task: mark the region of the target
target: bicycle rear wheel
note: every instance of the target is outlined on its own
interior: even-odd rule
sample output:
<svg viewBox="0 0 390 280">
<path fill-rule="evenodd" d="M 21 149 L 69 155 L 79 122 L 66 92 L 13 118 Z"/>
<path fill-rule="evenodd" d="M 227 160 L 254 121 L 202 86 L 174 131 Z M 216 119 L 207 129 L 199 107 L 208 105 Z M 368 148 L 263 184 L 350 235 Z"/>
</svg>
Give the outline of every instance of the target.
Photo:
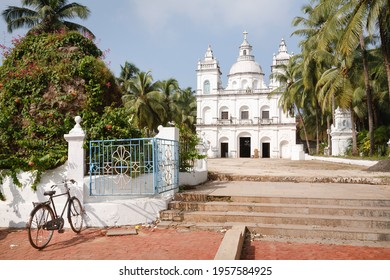
<svg viewBox="0 0 390 280">
<path fill-rule="evenodd" d="M 77 233 L 81 231 L 83 224 L 83 209 L 81 203 L 77 197 L 72 197 L 69 202 L 68 211 L 68 220 L 73 231 Z"/>
<path fill-rule="evenodd" d="M 53 234 L 53 230 L 44 229 L 44 225 L 49 221 L 54 220 L 54 214 L 52 209 L 47 205 L 37 205 L 33 210 L 30 217 L 28 224 L 28 231 L 29 241 L 32 246 L 37 249 L 42 249 L 47 246 L 51 239 Z"/>
</svg>

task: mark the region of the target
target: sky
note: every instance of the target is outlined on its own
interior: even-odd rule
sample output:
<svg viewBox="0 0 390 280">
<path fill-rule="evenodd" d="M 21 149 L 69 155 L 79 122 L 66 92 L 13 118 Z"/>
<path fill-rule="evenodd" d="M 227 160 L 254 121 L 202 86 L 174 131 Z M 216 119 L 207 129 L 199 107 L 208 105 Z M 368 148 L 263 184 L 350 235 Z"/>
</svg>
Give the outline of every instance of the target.
<svg viewBox="0 0 390 280">
<path fill-rule="evenodd" d="M 196 72 L 197 62 L 203 58 L 208 46 L 211 45 L 214 55 L 221 66 L 223 87 L 227 85 L 227 75 L 231 67 L 237 59 L 240 45 L 243 41 L 243 32 L 248 31 L 247 40 L 252 46 L 256 62 L 259 63 L 265 73 L 266 82 L 268 84 L 273 54 L 277 52 L 280 41 L 284 37 L 289 52 L 300 53 L 298 43 L 301 38 L 291 35 L 295 29 L 292 25 L 293 18 L 302 15 L 301 9 L 309 0 L 168 0 L 117 0 L 107 1 L 85 0 L 75 0 L 73 1 L 86 6 L 92 11 L 90 17 L 86 20 L 74 20 L 90 29 L 96 36 L 95 42 L 100 49 L 106 53 L 105 61 L 115 76 L 119 76 L 121 66 L 127 61 L 133 63 L 142 71 L 151 71 L 154 81 L 174 78 L 178 81 L 181 88 L 191 87 L 196 90 Z M 8 34 L 5 21 L 0 18 L 0 43 L 10 47 L 12 38 L 26 33 L 25 28 Z M 21 0 L 0 0 L 0 10 L 3 11 L 8 6 L 21 6 Z"/>
</svg>

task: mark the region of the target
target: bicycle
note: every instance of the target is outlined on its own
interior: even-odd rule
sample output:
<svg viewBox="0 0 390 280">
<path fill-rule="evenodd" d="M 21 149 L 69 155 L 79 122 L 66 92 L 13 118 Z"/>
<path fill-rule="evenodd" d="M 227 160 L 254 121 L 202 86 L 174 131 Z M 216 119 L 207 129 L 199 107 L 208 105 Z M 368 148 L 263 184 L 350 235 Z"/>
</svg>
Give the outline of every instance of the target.
<svg viewBox="0 0 390 280">
<path fill-rule="evenodd" d="M 72 180 L 65 180 L 59 184 L 51 186 L 52 190 L 44 192 L 44 195 L 50 198 L 46 201 L 37 203 L 33 202 L 34 207 L 30 215 L 29 221 L 27 225 L 29 241 L 32 246 L 37 249 L 42 249 L 48 245 L 53 235 L 54 230 L 58 230 L 59 233 L 63 233 L 64 221 L 63 216 L 67 207 L 67 218 L 72 230 L 76 233 L 80 233 L 83 225 L 83 216 L 84 210 L 78 198 L 70 195 L 70 190 L 68 186 L 68 182 L 75 183 L 75 181 L 71 179 Z M 67 199 L 60 216 L 58 214 L 53 199 L 60 196 L 64 196 L 67 195 Z M 60 194 L 55 195 L 56 191 L 53 189 L 63 184 L 65 188 L 65 192 Z"/>
</svg>

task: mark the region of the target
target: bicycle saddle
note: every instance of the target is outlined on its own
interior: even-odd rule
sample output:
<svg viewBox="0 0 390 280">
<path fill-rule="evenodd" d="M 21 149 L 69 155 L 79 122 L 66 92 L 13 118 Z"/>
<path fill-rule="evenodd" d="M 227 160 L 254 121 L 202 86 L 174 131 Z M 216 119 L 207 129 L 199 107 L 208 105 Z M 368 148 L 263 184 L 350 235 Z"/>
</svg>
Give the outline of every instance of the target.
<svg viewBox="0 0 390 280">
<path fill-rule="evenodd" d="M 51 196 L 55 194 L 57 192 L 55 191 L 45 191 L 44 194 L 46 196 Z"/>
</svg>

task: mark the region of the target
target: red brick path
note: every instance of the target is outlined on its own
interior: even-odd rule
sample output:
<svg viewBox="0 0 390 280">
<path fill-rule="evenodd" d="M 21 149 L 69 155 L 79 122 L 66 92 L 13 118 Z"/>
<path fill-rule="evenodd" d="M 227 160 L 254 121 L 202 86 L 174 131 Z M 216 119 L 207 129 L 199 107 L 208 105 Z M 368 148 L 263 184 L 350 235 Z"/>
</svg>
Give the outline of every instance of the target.
<svg viewBox="0 0 390 280">
<path fill-rule="evenodd" d="M 182 231 L 159 229 L 153 230 L 142 228 L 137 235 L 115 236 L 108 237 L 102 234 L 102 229 L 86 229 L 78 235 L 67 229 L 62 235 L 55 232 L 51 241 L 47 247 L 40 251 L 32 248 L 29 242 L 26 230 L 14 230 L 0 229 L 0 260 L 75 260 L 79 259 L 88 260 L 207 260 L 213 259 L 225 234 L 217 232 L 189 231 Z M 390 260 L 390 248 L 379 248 L 341 245 L 307 244 L 286 242 L 255 241 L 245 244 L 243 252 L 243 259 L 255 260 Z"/>
<path fill-rule="evenodd" d="M 101 229 L 87 229 L 83 231 L 78 235 L 67 229 L 65 233 L 59 234 L 55 231 L 52 239 L 47 247 L 40 251 L 33 248 L 29 243 L 26 230 L 12 231 L 2 229 L 0 232 L 0 260 L 113 260 L 204 260 L 213 259 L 223 238 L 223 234 L 216 232 L 183 232 L 172 230 L 163 230 L 157 229 L 153 231 L 149 229 L 144 229 L 140 230 L 138 235 L 110 236 L 102 235 Z"/>
<path fill-rule="evenodd" d="M 369 247 L 342 245 L 314 244 L 307 244 L 286 242 L 262 241 L 253 241 L 248 244 L 246 242 L 243 252 L 243 258 L 249 260 L 331 260 L 390 260 L 390 248 Z"/>
</svg>

